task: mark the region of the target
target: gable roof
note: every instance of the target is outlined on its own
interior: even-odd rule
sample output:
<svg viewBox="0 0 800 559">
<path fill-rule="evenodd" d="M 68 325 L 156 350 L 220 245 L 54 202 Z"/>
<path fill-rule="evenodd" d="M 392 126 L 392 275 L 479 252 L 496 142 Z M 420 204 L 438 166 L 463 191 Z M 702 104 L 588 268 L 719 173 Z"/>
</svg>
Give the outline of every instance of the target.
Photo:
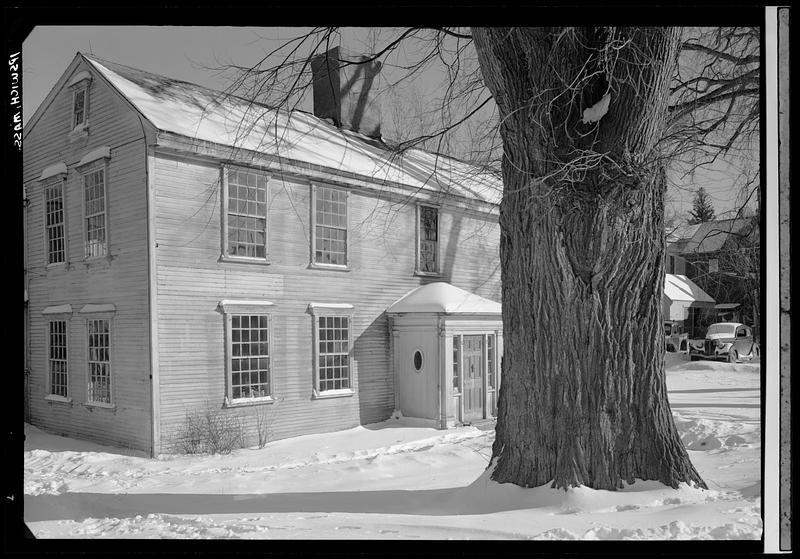
<svg viewBox="0 0 800 559">
<path fill-rule="evenodd" d="M 238 149 L 242 149 L 324 167 L 334 173 L 341 172 L 362 176 L 373 182 L 402 184 L 417 189 L 428 189 L 499 205 L 503 182 L 498 174 L 452 158 L 418 149 L 409 149 L 402 152 L 394 151 L 381 142 L 353 132 L 343 130 L 311 114 L 297 110 L 289 112 L 187 82 L 169 78 L 88 55 L 81 54 L 93 67 L 158 130 Z"/>
<path fill-rule="evenodd" d="M 414 289 L 399 299 L 386 310 L 387 313 L 415 313 L 419 312 L 432 313 L 459 314 L 502 314 L 501 304 L 482 297 L 445 282 L 434 282 Z"/>
<path fill-rule="evenodd" d="M 750 234 L 752 230 L 751 226 L 755 223 L 753 218 L 736 218 L 735 219 L 719 220 L 710 222 L 706 222 L 699 224 L 691 239 L 682 246 L 680 252 L 685 253 L 708 253 L 715 252 L 723 248 L 728 239 L 732 236 L 744 236 Z"/>
</svg>

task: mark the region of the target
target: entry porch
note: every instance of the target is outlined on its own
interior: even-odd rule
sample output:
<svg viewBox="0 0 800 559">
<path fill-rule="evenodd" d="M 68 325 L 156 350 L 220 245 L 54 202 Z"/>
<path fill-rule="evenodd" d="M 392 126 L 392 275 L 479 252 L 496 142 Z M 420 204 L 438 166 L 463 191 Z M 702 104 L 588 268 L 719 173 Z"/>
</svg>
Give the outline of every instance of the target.
<svg viewBox="0 0 800 559">
<path fill-rule="evenodd" d="M 432 425 L 443 429 L 459 424 L 473 424 L 496 417 L 499 392 L 503 336 L 500 304 L 443 282 L 437 282 L 414 289 L 387 309 L 391 334 L 392 361 L 395 386 L 395 409 L 404 416 L 429 420 Z"/>
</svg>

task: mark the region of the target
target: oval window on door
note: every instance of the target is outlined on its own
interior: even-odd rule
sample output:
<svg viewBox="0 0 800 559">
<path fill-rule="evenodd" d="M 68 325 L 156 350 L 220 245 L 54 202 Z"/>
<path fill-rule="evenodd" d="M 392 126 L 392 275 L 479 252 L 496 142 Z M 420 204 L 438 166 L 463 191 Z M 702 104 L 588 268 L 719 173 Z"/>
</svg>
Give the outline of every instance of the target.
<svg viewBox="0 0 800 559">
<path fill-rule="evenodd" d="M 423 353 L 419 350 L 415 350 L 413 357 L 413 365 L 416 371 L 417 372 L 421 372 L 423 365 Z"/>
</svg>

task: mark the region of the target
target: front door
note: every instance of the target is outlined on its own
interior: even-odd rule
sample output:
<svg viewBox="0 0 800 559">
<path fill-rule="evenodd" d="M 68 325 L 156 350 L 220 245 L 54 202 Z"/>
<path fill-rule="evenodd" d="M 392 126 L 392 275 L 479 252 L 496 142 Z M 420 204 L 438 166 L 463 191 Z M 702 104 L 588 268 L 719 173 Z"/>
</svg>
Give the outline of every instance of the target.
<svg viewBox="0 0 800 559">
<path fill-rule="evenodd" d="M 483 335 L 463 336 L 463 364 L 464 370 L 463 387 L 463 423 L 483 418 L 483 396 L 484 392 L 483 385 L 484 368 L 483 347 Z"/>
</svg>

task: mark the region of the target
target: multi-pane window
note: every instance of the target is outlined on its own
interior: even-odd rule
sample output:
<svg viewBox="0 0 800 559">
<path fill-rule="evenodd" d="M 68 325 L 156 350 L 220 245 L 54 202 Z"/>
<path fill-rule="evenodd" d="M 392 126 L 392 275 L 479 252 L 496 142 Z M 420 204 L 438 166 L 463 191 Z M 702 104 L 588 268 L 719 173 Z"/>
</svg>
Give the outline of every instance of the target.
<svg viewBox="0 0 800 559">
<path fill-rule="evenodd" d="M 44 184 L 45 221 L 47 250 L 47 264 L 61 263 L 65 262 L 66 251 L 65 246 L 64 208 L 63 193 L 63 186 L 60 178 Z"/>
<path fill-rule="evenodd" d="M 487 381 L 489 389 L 493 389 L 496 387 L 495 362 L 495 336 L 491 334 L 487 336 Z"/>
<path fill-rule="evenodd" d="M 84 88 L 75 91 L 73 99 L 73 128 L 81 126 L 86 123 L 86 98 L 87 90 Z"/>
<path fill-rule="evenodd" d="M 267 228 L 267 179 L 264 175 L 232 169 L 227 170 L 227 185 L 228 191 L 227 202 L 228 206 L 227 215 L 227 243 L 226 247 L 228 255 L 233 256 L 257 258 L 266 258 Z"/>
<path fill-rule="evenodd" d="M 315 214 L 315 242 L 314 263 L 347 266 L 347 195 L 345 191 L 322 187 L 317 187 L 316 191 Z"/>
<path fill-rule="evenodd" d="M 419 272 L 435 273 L 438 272 L 438 208 L 427 206 L 419 206 Z"/>
<path fill-rule="evenodd" d="M 49 394 L 66 398 L 68 395 L 68 377 L 67 320 L 53 320 L 48 322 L 48 360 L 49 382 Z"/>
<path fill-rule="evenodd" d="M 266 397 L 271 396 L 270 369 L 269 315 L 262 314 L 256 315 L 232 314 L 230 320 L 231 349 L 230 396 L 232 400 Z"/>
<path fill-rule="evenodd" d="M 110 320 L 106 318 L 87 320 L 88 401 L 94 403 L 111 404 L 111 378 L 110 345 L 111 341 L 110 332 Z"/>
<path fill-rule="evenodd" d="M 318 362 L 318 391 L 322 392 L 332 390 L 347 389 L 351 388 L 350 379 L 349 354 L 349 316 L 317 316 Z"/>
<path fill-rule="evenodd" d="M 84 175 L 84 206 L 85 236 L 86 240 L 85 253 L 86 258 L 105 256 L 107 251 L 105 184 L 105 168 L 99 168 Z"/>
<path fill-rule="evenodd" d="M 460 370 L 461 362 L 460 358 L 461 344 L 461 336 L 453 336 L 453 389 L 456 394 L 460 391 Z"/>
</svg>

